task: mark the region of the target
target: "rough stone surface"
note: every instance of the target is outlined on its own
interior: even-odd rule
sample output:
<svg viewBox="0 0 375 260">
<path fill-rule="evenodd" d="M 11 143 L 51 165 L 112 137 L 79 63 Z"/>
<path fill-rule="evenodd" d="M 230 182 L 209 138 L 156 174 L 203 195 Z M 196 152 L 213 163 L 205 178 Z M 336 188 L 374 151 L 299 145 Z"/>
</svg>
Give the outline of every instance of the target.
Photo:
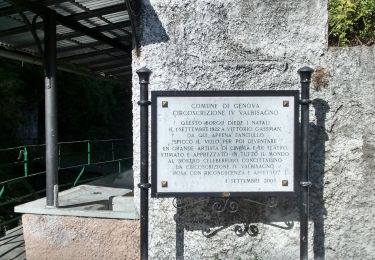
<svg viewBox="0 0 375 260">
<path fill-rule="evenodd" d="M 333 49 L 327 47 L 327 0 L 284 1 L 258 0 L 253 1 L 239 0 L 230 1 L 155 0 L 143 0 L 145 11 L 141 14 L 139 28 L 142 47 L 138 55 L 133 54 L 133 71 L 145 66 L 153 71 L 149 90 L 252 90 L 299 89 L 299 77 L 296 71 L 306 64 L 316 70 L 311 88 L 310 127 L 311 176 L 312 180 L 309 249 L 310 259 L 373 259 L 375 247 L 375 238 L 373 234 L 375 226 L 374 188 L 375 113 L 373 108 L 375 100 L 375 46 Z M 204 203 L 199 203 L 192 207 L 177 211 L 172 205 L 172 199 L 150 199 L 150 259 L 299 259 L 299 215 L 296 199 L 281 200 L 278 207 L 271 209 L 249 204 L 244 206 L 242 220 L 230 214 L 212 214 Z M 139 99 L 138 76 L 133 72 L 133 100 L 134 164 L 135 184 L 139 183 L 139 109 L 136 103 Z M 243 221 L 248 223 L 248 232 L 243 234 Z M 136 190 L 135 199 L 138 206 L 139 196 Z"/>
<path fill-rule="evenodd" d="M 102 259 L 139 259 L 139 221 L 133 220 L 100 219 L 96 218 L 87 218 L 64 216 L 34 215 L 27 214 L 23 214 L 22 219 L 27 260 L 60 259 L 81 259 L 85 260 Z"/>
</svg>

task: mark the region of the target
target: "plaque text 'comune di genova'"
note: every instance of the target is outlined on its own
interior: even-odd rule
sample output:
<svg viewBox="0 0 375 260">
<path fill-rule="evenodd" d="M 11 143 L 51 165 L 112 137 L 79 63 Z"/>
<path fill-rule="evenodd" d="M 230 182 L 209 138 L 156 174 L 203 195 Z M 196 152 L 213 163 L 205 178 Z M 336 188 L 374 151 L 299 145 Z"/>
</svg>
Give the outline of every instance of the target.
<svg viewBox="0 0 375 260">
<path fill-rule="evenodd" d="M 157 193 L 164 193 L 257 192 L 294 192 L 295 144 L 295 97 L 289 96 L 156 96 L 156 119 L 156 130 L 156 141 L 156 148 L 153 152 L 156 159 L 156 176 Z"/>
</svg>

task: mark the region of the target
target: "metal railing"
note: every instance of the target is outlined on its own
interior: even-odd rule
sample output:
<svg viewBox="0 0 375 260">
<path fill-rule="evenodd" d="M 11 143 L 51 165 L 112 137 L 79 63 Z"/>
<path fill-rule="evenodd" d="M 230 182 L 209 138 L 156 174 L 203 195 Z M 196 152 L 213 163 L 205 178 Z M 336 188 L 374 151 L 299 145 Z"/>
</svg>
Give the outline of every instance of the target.
<svg viewBox="0 0 375 260">
<path fill-rule="evenodd" d="M 45 176 L 45 144 L 36 144 L 34 145 L 27 145 L 9 148 L 0 149 L 0 214 L 1 212 L 0 226 L 2 230 L 8 225 L 18 220 L 20 216 L 16 216 L 13 211 L 13 204 L 18 203 L 24 203 L 33 199 L 36 199 L 45 194 L 46 190 L 43 176 Z M 131 168 L 132 159 L 131 154 L 131 147 L 126 147 L 126 139 L 109 139 L 105 140 L 84 140 L 58 143 L 58 166 L 60 182 L 59 186 L 61 190 L 68 188 L 100 178 L 106 173 L 121 172 L 126 168 Z M 88 172 L 92 175 L 83 178 L 84 172 Z"/>
</svg>

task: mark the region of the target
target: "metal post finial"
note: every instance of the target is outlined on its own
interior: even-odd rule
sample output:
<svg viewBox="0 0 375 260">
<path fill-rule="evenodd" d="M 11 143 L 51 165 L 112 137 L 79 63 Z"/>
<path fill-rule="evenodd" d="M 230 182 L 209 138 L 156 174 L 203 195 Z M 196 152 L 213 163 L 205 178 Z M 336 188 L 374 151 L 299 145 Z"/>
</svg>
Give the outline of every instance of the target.
<svg viewBox="0 0 375 260">
<path fill-rule="evenodd" d="M 305 66 L 301 68 L 298 71 L 299 75 L 300 73 L 301 82 L 310 82 L 311 80 L 311 76 L 314 70 L 311 68 L 307 66 Z"/>
<path fill-rule="evenodd" d="M 143 67 L 139 69 L 135 72 L 138 74 L 139 78 L 139 81 L 140 85 L 142 83 L 149 83 L 149 78 L 152 72 L 152 71 L 145 67 Z"/>
</svg>

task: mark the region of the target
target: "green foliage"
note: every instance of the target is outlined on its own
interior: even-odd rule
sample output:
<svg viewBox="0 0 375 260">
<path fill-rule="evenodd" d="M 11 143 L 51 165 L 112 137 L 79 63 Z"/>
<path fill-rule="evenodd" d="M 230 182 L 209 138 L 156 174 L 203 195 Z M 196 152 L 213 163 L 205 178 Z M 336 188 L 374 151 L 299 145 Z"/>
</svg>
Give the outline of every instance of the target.
<svg viewBox="0 0 375 260">
<path fill-rule="evenodd" d="M 330 41 L 332 45 L 345 46 L 363 44 L 369 45 L 374 44 L 375 38 L 375 0 L 329 0 L 329 29 Z"/>
</svg>

